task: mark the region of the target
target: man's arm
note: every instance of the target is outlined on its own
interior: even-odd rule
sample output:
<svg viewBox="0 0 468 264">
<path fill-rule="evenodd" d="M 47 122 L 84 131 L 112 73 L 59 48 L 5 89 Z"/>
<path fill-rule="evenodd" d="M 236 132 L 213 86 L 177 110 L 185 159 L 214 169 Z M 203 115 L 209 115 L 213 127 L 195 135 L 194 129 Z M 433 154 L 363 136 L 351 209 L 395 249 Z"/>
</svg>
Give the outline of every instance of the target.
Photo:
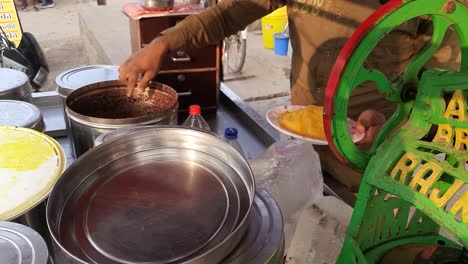
<svg viewBox="0 0 468 264">
<path fill-rule="evenodd" d="M 200 14 L 191 16 L 181 22 L 174 27 L 167 30 L 162 33 L 168 45 L 169 51 L 179 50 L 183 50 L 196 47 L 201 47 L 212 44 L 215 44 L 227 37 L 243 29 L 248 25 L 258 19 L 270 13 L 285 4 L 285 0 L 223 0 L 222 2 L 206 10 Z"/>
</svg>

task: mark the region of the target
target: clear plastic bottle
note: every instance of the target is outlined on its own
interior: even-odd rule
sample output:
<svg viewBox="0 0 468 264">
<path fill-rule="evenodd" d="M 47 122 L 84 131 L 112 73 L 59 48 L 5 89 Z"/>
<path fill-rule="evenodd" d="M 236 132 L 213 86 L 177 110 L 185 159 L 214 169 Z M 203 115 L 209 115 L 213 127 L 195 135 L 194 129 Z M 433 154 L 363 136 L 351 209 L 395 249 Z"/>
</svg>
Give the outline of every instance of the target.
<svg viewBox="0 0 468 264">
<path fill-rule="evenodd" d="M 203 117 L 201 115 L 201 109 L 199 105 L 191 105 L 189 108 L 189 115 L 185 121 L 184 120 L 183 126 L 190 127 L 198 128 L 204 130 L 211 131 L 210 127 Z"/>
<path fill-rule="evenodd" d="M 224 134 L 224 140 L 235 148 L 243 155 L 244 155 L 242 148 L 237 139 L 238 137 L 238 130 L 235 128 L 226 128 Z"/>
</svg>

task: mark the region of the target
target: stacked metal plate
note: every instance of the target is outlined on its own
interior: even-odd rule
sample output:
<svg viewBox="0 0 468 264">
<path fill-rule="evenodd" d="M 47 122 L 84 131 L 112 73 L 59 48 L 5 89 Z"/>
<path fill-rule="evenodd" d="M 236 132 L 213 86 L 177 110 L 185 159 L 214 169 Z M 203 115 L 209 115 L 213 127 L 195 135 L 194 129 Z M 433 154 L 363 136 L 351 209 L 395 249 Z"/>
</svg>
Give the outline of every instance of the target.
<svg viewBox="0 0 468 264">
<path fill-rule="evenodd" d="M 284 246 L 284 241 L 283 218 L 279 207 L 272 196 L 265 189 L 257 189 L 247 224 L 248 226 L 246 233 L 238 245 L 221 263 L 226 264 L 244 264 L 248 263 L 263 264 L 274 264 L 283 262 Z M 135 127 L 116 130 L 108 133 L 104 133 L 95 140 L 95 147 L 108 141 L 135 132 L 156 127 L 158 126 L 143 126 L 141 127 Z"/>
<path fill-rule="evenodd" d="M 147 126 L 119 129 L 102 135 L 95 140 L 96 149 L 85 155 L 91 157 L 100 169 L 94 172 L 101 180 L 88 178 L 71 194 L 67 191 L 72 183 L 65 179 L 73 170 L 63 174 L 64 185 L 60 187 L 69 202 L 64 208 L 61 218 L 61 225 L 56 227 L 52 216 L 52 229 L 63 235 L 58 237 L 61 257 L 66 260 L 77 259 L 99 263 L 128 263 L 147 262 L 168 263 L 210 263 L 239 264 L 252 263 L 271 264 L 282 263 L 284 248 L 283 221 L 280 209 L 268 192 L 262 189 L 256 191 L 249 215 L 244 224 L 246 230 L 243 236 L 227 243 L 232 232 L 236 234 L 246 209 L 246 193 L 234 176 L 236 173 L 212 158 L 197 151 L 208 152 L 206 143 L 231 155 L 232 150 L 213 134 L 162 126 Z M 137 146 L 139 158 L 117 157 Z M 90 169 L 94 167 L 91 163 L 80 160 L 76 165 L 80 167 L 84 166 Z M 111 154 L 120 161 L 103 166 Z M 134 141 L 145 133 L 148 141 Z M 167 149 L 171 146 L 184 146 L 185 150 Z M 88 172 L 77 167 L 75 171 L 84 176 Z M 234 186 L 226 181 L 226 172 L 234 182 Z M 159 146 L 157 150 L 148 152 L 149 146 Z M 194 135 L 202 136 L 203 144 Z M 223 156 L 219 151 L 215 156 Z M 185 136 L 176 136 L 179 132 Z M 76 219 L 71 222 L 65 219 Z"/>
<path fill-rule="evenodd" d="M 118 137 L 87 152 L 68 168 L 56 185 L 48 201 L 47 221 L 55 242 L 54 252 L 57 263 L 219 263 L 232 251 L 242 238 L 247 228 L 247 222 L 255 194 L 253 175 L 244 157 L 227 143 L 213 135 L 198 130 L 175 127 L 157 127 L 131 133 L 123 137 Z"/>
<path fill-rule="evenodd" d="M 253 206 L 249 218 L 247 231 L 240 243 L 222 263 L 223 264 L 276 264 L 283 263 L 284 245 L 283 218 L 280 209 L 275 201 L 267 191 L 263 189 L 257 189 Z"/>
</svg>

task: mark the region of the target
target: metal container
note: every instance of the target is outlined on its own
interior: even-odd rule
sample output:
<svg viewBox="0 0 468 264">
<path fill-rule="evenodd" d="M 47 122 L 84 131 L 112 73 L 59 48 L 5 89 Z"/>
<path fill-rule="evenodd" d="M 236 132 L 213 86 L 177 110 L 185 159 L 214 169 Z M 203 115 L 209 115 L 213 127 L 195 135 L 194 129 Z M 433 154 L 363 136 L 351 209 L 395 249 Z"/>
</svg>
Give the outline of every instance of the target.
<svg viewBox="0 0 468 264">
<path fill-rule="evenodd" d="M 161 127 L 138 131 L 113 139 L 90 150 L 68 168 L 51 193 L 47 207 L 47 223 L 54 241 L 54 257 L 58 263 L 218 263 L 228 255 L 244 235 L 247 225 L 247 220 L 254 197 L 255 187 L 253 175 L 246 160 L 236 149 L 217 137 L 199 130 L 177 127 Z"/>
<path fill-rule="evenodd" d="M 165 11 L 172 10 L 174 5 L 174 0 L 140 0 L 140 4 L 145 10 L 152 11 Z"/>
<path fill-rule="evenodd" d="M 66 103 L 66 98 L 75 90 L 87 85 L 104 81 L 115 80 L 119 80 L 118 66 L 112 65 L 89 65 L 72 69 L 71 69 L 62 73 L 56 77 L 57 92 L 61 98 L 61 103 L 64 113 L 65 122 L 67 133 L 71 138 L 71 134 L 69 122 L 70 122 L 68 117 L 65 111 Z M 71 146 L 73 154 L 76 158 L 74 149 L 73 142 L 71 142 Z"/>
<path fill-rule="evenodd" d="M 39 234 L 26 226 L 10 222 L 0 222 L 0 263 L 5 264 L 46 264 L 48 260 L 48 250 L 45 242 Z"/>
<path fill-rule="evenodd" d="M 130 98 L 126 96 L 127 87 L 122 81 L 106 81 L 85 86 L 71 93 L 66 100 L 66 112 L 69 117 L 70 121 L 71 134 L 73 138 L 75 153 L 78 157 L 93 147 L 95 138 L 104 133 L 126 127 L 149 125 L 153 124 L 168 125 L 173 125 L 177 124 L 178 97 L 176 91 L 168 86 L 154 82 L 144 91 L 137 89 L 134 93 L 134 97 Z"/>
<path fill-rule="evenodd" d="M 4 68 L 0 68 L 0 99 L 17 100 L 29 102 L 32 102 L 32 87 L 29 81 L 28 76 L 24 73 L 16 70 Z"/>
<path fill-rule="evenodd" d="M 0 126 L 15 126 L 19 127 L 30 128 L 40 132 L 44 132 L 45 128 L 43 117 L 38 107 L 30 103 L 21 101 L 11 100 L 0 100 Z"/>
<path fill-rule="evenodd" d="M 226 259 L 221 262 L 223 264 L 244 264 L 248 263 L 263 264 L 278 264 L 283 263 L 284 245 L 283 220 L 281 212 L 279 207 L 275 201 L 267 191 L 263 189 L 257 189 L 253 206 L 248 221 L 248 227 L 246 233 L 239 244 L 230 254 Z"/>
</svg>

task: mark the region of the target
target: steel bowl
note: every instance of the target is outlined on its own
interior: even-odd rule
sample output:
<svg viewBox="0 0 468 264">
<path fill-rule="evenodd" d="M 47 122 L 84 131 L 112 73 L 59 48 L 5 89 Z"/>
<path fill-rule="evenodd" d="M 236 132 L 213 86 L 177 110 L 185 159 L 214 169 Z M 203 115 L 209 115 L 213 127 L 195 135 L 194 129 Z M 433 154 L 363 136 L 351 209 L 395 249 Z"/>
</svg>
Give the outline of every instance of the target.
<svg viewBox="0 0 468 264">
<path fill-rule="evenodd" d="M 63 109 L 67 134 L 71 136 L 70 121 L 65 109 L 66 109 L 66 100 L 69 94 L 78 89 L 84 86 L 99 82 L 115 80 L 119 80 L 118 65 L 89 65 L 71 69 L 70 69 L 58 75 L 55 80 L 57 86 L 56 90 L 60 97 L 60 103 Z M 76 158 L 72 137 L 69 137 L 73 157 Z"/>
<path fill-rule="evenodd" d="M 145 91 L 138 89 L 134 92 L 134 98 L 127 97 L 127 87 L 122 81 L 106 81 L 88 85 L 74 91 L 66 98 L 66 113 L 69 118 L 71 131 L 75 153 L 78 157 L 93 147 L 95 138 L 104 133 L 126 127 L 128 127 L 157 124 L 168 125 L 175 125 L 177 121 L 178 99 L 177 92 L 169 86 L 154 82 Z"/>
<path fill-rule="evenodd" d="M 253 175 L 246 160 L 236 149 L 217 137 L 199 130 L 177 127 L 158 127 L 134 132 L 108 141 L 88 151 L 67 169 L 51 193 L 47 207 L 47 223 L 54 242 L 54 258 L 60 263 L 219 263 L 233 250 L 243 236 L 247 227 L 247 221 L 254 197 L 255 187 Z"/>
<path fill-rule="evenodd" d="M 145 10 L 152 11 L 165 11 L 172 10 L 174 5 L 174 0 L 140 0 L 140 4 Z"/>
</svg>

